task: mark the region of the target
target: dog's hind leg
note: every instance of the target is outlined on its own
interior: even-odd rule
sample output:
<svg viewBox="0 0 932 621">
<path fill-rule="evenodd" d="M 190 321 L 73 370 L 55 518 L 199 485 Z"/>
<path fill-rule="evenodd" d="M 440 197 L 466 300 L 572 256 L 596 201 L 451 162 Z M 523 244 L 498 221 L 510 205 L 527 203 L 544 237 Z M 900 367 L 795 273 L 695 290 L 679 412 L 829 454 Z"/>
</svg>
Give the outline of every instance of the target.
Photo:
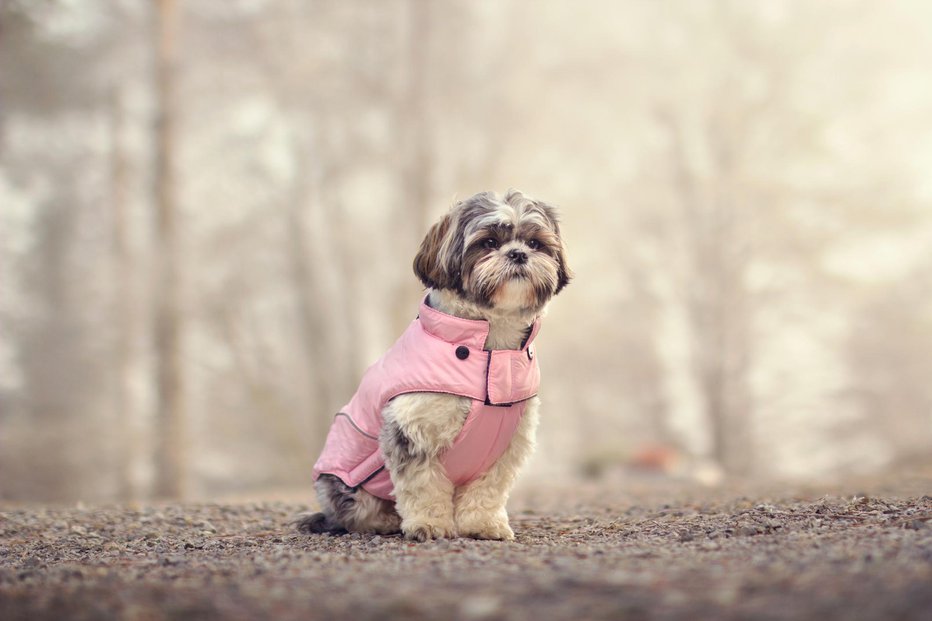
<svg viewBox="0 0 932 621">
<path fill-rule="evenodd" d="M 337 534 L 348 532 L 323 513 L 319 512 L 317 513 L 305 513 L 298 516 L 294 523 L 294 525 L 298 531 L 307 534 L 320 534 L 324 533 Z"/>
<path fill-rule="evenodd" d="M 300 516 L 295 523 L 298 531 L 310 534 L 319 533 L 342 534 L 348 532 L 388 534 L 400 532 L 401 519 L 394 508 L 394 503 L 373 496 L 361 488 L 352 488 L 346 485 L 338 478 L 332 475 L 322 474 L 314 485 L 322 512 Z"/>
</svg>

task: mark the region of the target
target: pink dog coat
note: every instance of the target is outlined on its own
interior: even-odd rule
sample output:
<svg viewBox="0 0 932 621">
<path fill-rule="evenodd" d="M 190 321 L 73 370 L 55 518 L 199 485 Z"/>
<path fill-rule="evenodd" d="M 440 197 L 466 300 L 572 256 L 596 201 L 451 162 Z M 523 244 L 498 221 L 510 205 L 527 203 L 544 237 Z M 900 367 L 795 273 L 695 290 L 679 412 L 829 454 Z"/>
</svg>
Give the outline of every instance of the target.
<svg viewBox="0 0 932 621">
<path fill-rule="evenodd" d="M 483 350 L 490 329 L 487 321 L 457 318 L 429 307 L 425 300 L 417 317 L 387 353 L 367 370 L 355 395 L 335 417 L 322 452 L 314 467 L 314 480 L 324 473 L 335 475 L 351 488 L 359 486 L 377 497 L 394 500 L 393 485 L 379 446 L 378 438 L 383 422 L 382 412 L 388 402 L 398 395 L 416 392 L 446 393 L 472 399 L 472 404 L 461 431 L 440 458 L 448 476 L 455 486 L 464 485 L 485 472 L 506 450 L 522 416 L 528 399 L 536 395 L 539 387 L 539 368 L 531 346 L 539 330 L 539 320 L 534 323 L 523 347 L 519 350 Z"/>
</svg>

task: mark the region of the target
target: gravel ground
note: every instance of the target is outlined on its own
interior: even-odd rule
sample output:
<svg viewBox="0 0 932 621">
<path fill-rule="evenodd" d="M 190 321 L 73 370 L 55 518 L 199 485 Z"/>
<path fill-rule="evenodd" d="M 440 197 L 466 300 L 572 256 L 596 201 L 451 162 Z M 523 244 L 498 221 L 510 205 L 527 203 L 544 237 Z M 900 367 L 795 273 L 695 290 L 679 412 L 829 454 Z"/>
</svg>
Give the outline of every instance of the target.
<svg viewBox="0 0 932 621">
<path fill-rule="evenodd" d="M 393 536 L 303 536 L 292 532 L 288 521 L 308 506 L 292 502 L 164 505 L 147 507 L 8 508 L 0 513 L 0 619 L 342 619 L 582 619 L 932 619 L 932 501 L 930 480 L 912 481 L 910 485 L 876 485 L 868 491 L 834 489 L 749 492 L 734 486 L 710 491 L 657 479 L 622 479 L 583 484 L 550 484 L 523 490 L 512 502 L 513 544 L 453 539 L 417 545 Z"/>
</svg>

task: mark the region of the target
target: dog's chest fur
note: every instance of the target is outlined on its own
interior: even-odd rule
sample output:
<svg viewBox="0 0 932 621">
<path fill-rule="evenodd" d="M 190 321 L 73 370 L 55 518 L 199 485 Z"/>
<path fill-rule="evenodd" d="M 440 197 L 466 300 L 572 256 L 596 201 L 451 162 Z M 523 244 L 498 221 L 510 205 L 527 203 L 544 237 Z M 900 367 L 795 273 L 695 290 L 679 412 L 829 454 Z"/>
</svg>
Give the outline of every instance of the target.
<svg viewBox="0 0 932 621">
<path fill-rule="evenodd" d="M 384 420 L 392 420 L 402 428 L 418 435 L 414 442 L 428 446 L 434 451 L 441 451 L 450 447 L 462 429 L 472 405 L 472 399 L 453 395 L 430 393 L 408 393 L 394 398 L 386 407 L 383 413 Z M 489 331 L 485 349 L 519 349 L 527 337 L 535 316 L 498 315 L 478 308 L 464 301 L 451 291 L 431 291 L 429 301 L 430 306 L 445 313 L 469 319 L 483 319 L 489 321 Z"/>
</svg>

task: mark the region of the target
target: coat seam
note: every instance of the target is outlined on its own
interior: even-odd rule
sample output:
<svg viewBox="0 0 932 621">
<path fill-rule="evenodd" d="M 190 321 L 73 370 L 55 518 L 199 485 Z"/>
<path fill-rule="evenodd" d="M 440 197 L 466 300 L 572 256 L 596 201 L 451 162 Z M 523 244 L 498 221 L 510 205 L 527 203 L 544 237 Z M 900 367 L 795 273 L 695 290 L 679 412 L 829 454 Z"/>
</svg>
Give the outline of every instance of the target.
<svg viewBox="0 0 932 621">
<path fill-rule="evenodd" d="M 351 417 L 348 413 L 340 412 L 335 415 L 334 419 L 342 416 L 346 418 L 354 429 L 362 435 L 366 437 L 374 440 L 378 440 L 378 437 L 367 432 L 360 428 L 360 427 Z"/>
</svg>

